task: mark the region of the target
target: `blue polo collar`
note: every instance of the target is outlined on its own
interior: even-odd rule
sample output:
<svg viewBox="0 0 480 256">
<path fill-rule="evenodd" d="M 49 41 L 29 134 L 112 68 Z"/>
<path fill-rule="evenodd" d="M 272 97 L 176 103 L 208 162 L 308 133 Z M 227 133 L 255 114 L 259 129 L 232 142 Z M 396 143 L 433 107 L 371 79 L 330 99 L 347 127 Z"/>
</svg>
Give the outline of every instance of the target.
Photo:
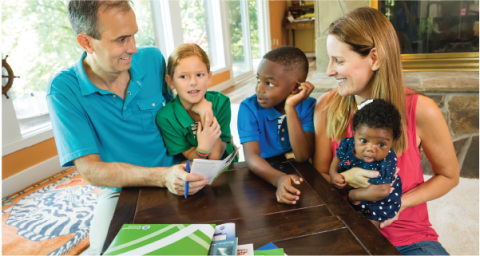
<svg viewBox="0 0 480 256">
<path fill-rule="evenodd" d="M 111 94 L 112 92 L 106 90 L 102 90 L 95 86 L 89 79 L 84 71 L 83 62 L 87 55 L 87 51 L 84 51 L 79 59 L 74 66 L 75 73 L 79 81 L 82 96 L 90 95 L 96 92 L 103 94 Z M 140 67 L 132 54 L 132 62 L 131 66 L 129 70 L 131 74 L 131 81 L 138 81 L 133 84 L 137 84 L 140 88 L 144 86 L 139 82 L 146 74 L 145 70 L 138 68 Z"/>
<path fill-rule="evenodd" d="M 283 115 L 273 107 L 267 108 L 263 108 L 255 99 L 255 104 L 258 110 L 259 109 L 265 111 L 266 115 L 265 115 L 268 121 L 271 121 L 276 120 Z"/>
</svg>

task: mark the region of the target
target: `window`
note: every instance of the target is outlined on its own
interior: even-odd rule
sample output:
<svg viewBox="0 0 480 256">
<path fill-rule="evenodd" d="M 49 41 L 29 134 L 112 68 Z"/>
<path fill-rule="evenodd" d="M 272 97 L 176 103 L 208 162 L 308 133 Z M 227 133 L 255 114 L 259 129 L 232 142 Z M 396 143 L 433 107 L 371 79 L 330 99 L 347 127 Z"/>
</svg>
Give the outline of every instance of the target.
<svg viewBox="0 0 480 256">
<path fill-rule="evenodd" d="M 40 134 L 52 129 L 46 101 L 46 85 L 51 76 L 73 65 L 79 58 L 83 50 L 77 42 L 67 17 L 67 0 L 47 1 L 16 0 L 3 2 L 2 19 L 2 58 L 8 55 L 7 61 L 14 71 L 15 75 L 21 77 L 15 79 L 12 87 L 8 93 L 10 99 L 2 98 L 3 112 L 3 146 L 10 145 L 2 151 L 4 156 L 25 146 L 11 146 L 11 144 Z M 139 30 L 136 36 L 137 46 L 151 45 L 155 44 L 153 29 L 150 1 L 134 0 L 134 4 Z M 49 136 L 41 136 L 40 141 L 53 137 L 50 130 Z M 31 143 L 39 143 L 38 138 Z"/>
</svg>

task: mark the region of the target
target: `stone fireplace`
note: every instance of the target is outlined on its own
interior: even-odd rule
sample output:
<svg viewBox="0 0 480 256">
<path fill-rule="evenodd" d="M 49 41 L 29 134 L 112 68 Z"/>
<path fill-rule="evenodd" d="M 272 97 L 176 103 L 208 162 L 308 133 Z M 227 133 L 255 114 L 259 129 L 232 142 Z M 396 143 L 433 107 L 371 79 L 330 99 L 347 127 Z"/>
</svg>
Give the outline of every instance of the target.
<svg viewBox="0 0 480 256">
<path fill-rule="evenodd" d="M 468 178 L 479 178 L 479 72 L 461 72 L 404 72 L 405 86 L 424 94 L 435 102 L 442 112 L 449 128 L 460 167 L 460 176 Z M 317 73 L 312 76 L 309 81 L 316 86 L 312 96 L 318 98 L 323 94 L 337 87 L 335 80 L 325 75 L 329 60 L 326 50 L 326 39 L 328 35 L 328 28 L 331 23 L 349 11 L 359 7 L 369 6 L 370 1 L 358 1 L 337 0 L 333 1 L 315 1 L 315 17 L 316 57 Z M 422 167 L 425 174 L 432 174 L 432 169 L 422 149 Z"/>
</svg>

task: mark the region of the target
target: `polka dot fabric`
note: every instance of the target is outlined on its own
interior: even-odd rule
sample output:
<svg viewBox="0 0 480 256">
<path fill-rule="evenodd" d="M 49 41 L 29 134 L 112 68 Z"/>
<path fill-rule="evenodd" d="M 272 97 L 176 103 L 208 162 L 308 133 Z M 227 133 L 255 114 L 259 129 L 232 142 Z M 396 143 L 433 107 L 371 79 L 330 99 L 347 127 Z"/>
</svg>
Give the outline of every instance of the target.
<svg viewBox="0 0 480 256">
<path fill-rule="evenodd" d="M 356 211 L 360 211 L 369 219 L 380 221 L 395 217 L 401 205 L 402 185 L 400 176 L 395 177 L 395 173 L 397 165 L 397 158 L 395 153 L 392 149 L 383 161 L 377 161 L 372 163 L 368 163 L 358 158 L 354 153 L 355 145 L 353 137 L 343 138 L 336 150 L 336 155 L 341 161 L 338 168 L 339 173 L 349 170 L 354 167 L 380 172 L 380 176 L 376 178 L 370 178 L 369 183 L 377 185 L 386 184 L 390 184 L 395 180 L 393 184 L 394 190 L 384 199 L 377 201 L 363 201 L 358 205 L 352 205 Z"/>
</svg>

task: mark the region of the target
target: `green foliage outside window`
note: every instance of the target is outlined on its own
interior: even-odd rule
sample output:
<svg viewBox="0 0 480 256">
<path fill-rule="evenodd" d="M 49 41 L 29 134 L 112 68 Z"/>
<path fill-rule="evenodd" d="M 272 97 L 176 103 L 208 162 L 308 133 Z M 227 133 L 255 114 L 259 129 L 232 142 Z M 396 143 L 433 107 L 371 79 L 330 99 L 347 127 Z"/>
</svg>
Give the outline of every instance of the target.
<svg viewBox="0 0 480 256">
<path fill-rule="evenodd" d="M 228 8 L 229 12 L 228 17 L 230 33 L 231 49 L 232 56 L 233 60 L 243 60 L 244 58 L 243 40 L 242 29 L 242 21 L 241 16 L 240 1 L 228 1 Z M 261 58 L 260 53 L 260 49 L 258 35 L 258 27 L 257 4 L 257 0 L 248 0 L 249 17 L 249 21 L 250 29 L 250 39 L 252 55 L 252 59 Z"/>
<path fill-rule="evenodd" d="M 15 82 L 11 90 L 13 99 L 20 95 L 38 91 L 45 91 L 47 82 L 54 74 L 71 66 L 78 60 L 83 50 L 76 41 L 76 37 L 70 26 L 67 15 L 67 6 L 68 0 L 17 0 L 13 1 L 2 1 L 2 56 L 9 55 L 7 60 L 14 70 L 15 74 L 20 76 Z M 153 25 L 151 20 L 150 1 L 135 0 L 135 9 L 139 31 L 136 36 L 137 46 L 146 45 L 154 45 Z"/>
</svg>

